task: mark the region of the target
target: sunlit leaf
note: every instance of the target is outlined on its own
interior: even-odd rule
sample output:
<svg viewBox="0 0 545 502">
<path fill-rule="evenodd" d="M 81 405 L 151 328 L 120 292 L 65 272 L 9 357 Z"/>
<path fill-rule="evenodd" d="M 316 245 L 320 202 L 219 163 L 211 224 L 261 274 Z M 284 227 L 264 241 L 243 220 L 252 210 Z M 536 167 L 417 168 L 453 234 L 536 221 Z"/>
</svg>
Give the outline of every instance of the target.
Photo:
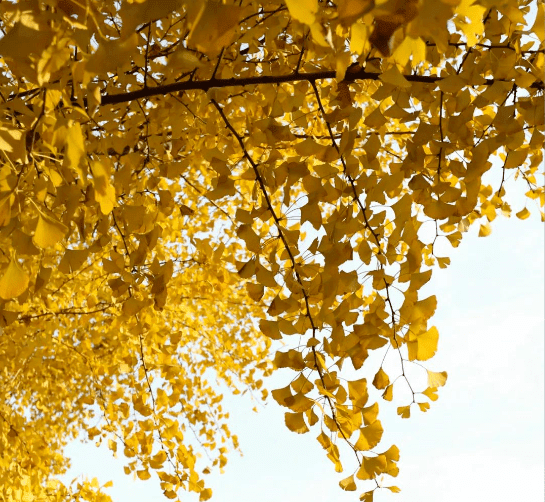
<svg viewBox="0 0 545 502">
<path fill-rule="evenodd" d="M 50 247 L 61 241 L 64 237 L 68 229 L 65 225 L 58 221 L 42 214 L 40 214 L 38 220 L 33 239 L 34 244 L 42 249 Z"/>
<path fill-rule="evenodd" d="M 11 259 L 0 280 L 0 298 L 7 300 L 20 296 L 22 294 L 27 290 L 29 282 L 29 276 L 23 268 L 19 265 L 15 259 Z"/>
<path fill-rule="evenodd" d="M 0 480 L 10 496 L 45 500 L 53 494 L 85 502 L 105 502 L 98 479 L 82 480 L 67 487 L 55 479 L 66 462 L 61 448 L 79 433 L 125 457 L 124 473 L 147 480 L 153 469 L 168 500 L 182 499 L 184 489 L 211 498 L 205 475 L 225 468 L 230 452 L 240 449 L 223 402 L 223 390 L 284 406 L 286 427 L 301 434 L 312 429 L 336 472 L 355 473 L 341 481 L 342 489 L 355 490 L 355 477 L 384 487 L 383 475 L 398 476 L 398 447 L 360 458 L 382 441 L 384 422 L 365 378 L 390 402 L 411 388 L 413 400 L 395 404 L 401 417 L 409 417 L 412 403 L 425 413 L 448 378 L 446 372 L 427 372 L 427 385 L 411 373 L 409 362 L 429 361 L 437 352 L 439 333 L 431 321 L 437 308 L 432 271 L 449 267 L 472 225 L 488 236 L 500 214 L 528 220 L 534 205 L 544 220 L 545 191 L 542 186 L 544 105 L 543 4 L 531 9 L 521 1 L 425 0 L 288 0 L 274 3 L 170 0 L 133 0 L 105 3 L 76 0 L 1 2 L 0 75 L 0 360 L 5 396 L 3 459 L 16 459 L 16 469 L 0 462 Z M 527 200 L 511 210 L 518 183 Z M 279 380 L 273 392 L 267 380 L 274 372 Z M 363 493 L 362 500 L 372 500 L 375 490 Z M 358 459 L 341 453 L 356 448 Z"/>
<path fill-rule="evenodd" d="M 318 0 L 285 0 L 287 6 L 292 17 L 296 20 L 300 22 L 308 25 L 312 25 L 314 23 L 316 14 L 318 10 Z"/>
<path fill-rule="evenodd" d="M 446 371 L 440 372 L 434 372 L 427 370 L 428 380 L 428 386 L 431 387 L 439 387 L 445 385 L 448 376 Z"/>
</svg>

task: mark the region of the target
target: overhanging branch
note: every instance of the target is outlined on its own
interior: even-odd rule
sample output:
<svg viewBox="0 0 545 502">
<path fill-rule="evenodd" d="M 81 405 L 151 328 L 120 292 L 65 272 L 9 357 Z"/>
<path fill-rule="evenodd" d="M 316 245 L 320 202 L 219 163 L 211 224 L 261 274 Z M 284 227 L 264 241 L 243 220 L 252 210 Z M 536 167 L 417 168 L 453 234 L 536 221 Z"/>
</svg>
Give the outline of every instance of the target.
<svg viewBox="0 0 545 502">
<path fill-rule="evenodd" d="M 165 95 L 170 93 L 191 90 L 198 90 L 207 91 L 212 88 L 217 88 L 269 84 L 275 84 L 304 81 L 313 82 L 320 80 L 333 79 L 337 77 L 335 71 L 323 71 L 308 73 L 293 73 L 285 75 L 267 75 L 254 77 L 222 79 L 213 79 L 198 81 L 185 81 L 153 87 L 143 88 L 137 91 L 115 94 L 105 94 L 101 100 L 101 105 L 117 104 L 154 96 Z M 348 70 L 344 80 L 348 82 L 359 80 L 379 80 L 380 73 L 367 72 L 363 69 Z M 411 82 L 427 83 L 432 84 L 440 81 L 444 77 L 415 75 L 406 75 L 405 79 Z M 485 81 L 476 85 L 491 85 L 497 81 L 508 81 L 501 79 L 485 79 Z M 544 81 L 536 81 L 529 87 L 544 90 Z"/>
</svg>

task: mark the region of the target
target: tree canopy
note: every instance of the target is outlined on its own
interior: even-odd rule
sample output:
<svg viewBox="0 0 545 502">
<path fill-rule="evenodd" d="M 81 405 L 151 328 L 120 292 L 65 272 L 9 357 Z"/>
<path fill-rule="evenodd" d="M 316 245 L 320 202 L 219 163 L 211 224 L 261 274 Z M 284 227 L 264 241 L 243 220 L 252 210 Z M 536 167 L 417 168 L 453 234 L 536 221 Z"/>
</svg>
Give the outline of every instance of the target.
<svg viewBox="0 0 545 502">
<path fill-rule="evenodd" d="M 429 409 L 448 374 L 427 365 L 438 348 L 438 330 L 430 324 L 438 300 L 418 294 L 436 267 L 448 267 L 450 257 L 437 255 L 438 241 L 446 240 L 455 248 L 472 225 L 485 237 L 498 213 L 523 219 L 544 206 L 544 190 L 537 178 L 542 161 L 544 110 L 544 4 L 527 0 L 298 0 L 255 2 L 248 0 L 29 0 L 0 2 L 0 417 L 0 493 L 4 500 L 109 500 L 96 482 L 65 486 L 55 478 L 68 468 L 63 446 L 82 433 L 126 458 L 125 472 L 144 480 L 157 474 L 166 497 L 173 500 L 189 489 L 206 501 L 212 494 L 205 474 L 226 464 L 228 451 L 239 448 L 222 404 L 221 387 L 267 399 L 263 381 L 276 368 L 291 368 L 294 377 L 271 395 L 286 410 L 285 423 L 295 433 L 313 432 L 337 472 L 346 472 L 341 489 L 362 491 L 360 500 L 371 501 L 378 486 L 400 491 L 381 477 L 398 475 L 399 449 L 380 443 L 383 433 L 376 396 L 392 402 L 397 386 L 409 386 L 413 401 L 398 403 L 401 418 Z M 399 374 L 364 373 L 370 350 L 399 360 Z M 504 181 L 514 176 L 525 189 L 528 207 L 511 208 Z M 415 363 L 428 373 L 428 387 L 414 389 L 405 371 Z M 481 178 L 491 169 L 500 172 L 498 186 L 486 185 Z"/>
</svg>

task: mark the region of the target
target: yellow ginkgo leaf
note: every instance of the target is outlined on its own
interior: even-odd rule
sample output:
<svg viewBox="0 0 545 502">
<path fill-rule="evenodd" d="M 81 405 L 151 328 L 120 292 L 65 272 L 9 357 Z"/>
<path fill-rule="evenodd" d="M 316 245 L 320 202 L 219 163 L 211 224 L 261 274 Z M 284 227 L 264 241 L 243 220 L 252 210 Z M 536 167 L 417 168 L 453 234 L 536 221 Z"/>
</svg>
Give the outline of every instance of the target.
<svg viewBox="0 0 545 502">
<path fill-rule="evenodd" d="M 545 38 L 545 5 L 541 2 L 537 2 L 537 13 L 534 24 L 531 30 L 540 41 L 543 42 Z"/>
<path fill-rule="evenodd" d="M 391 486 L 387 487 L 383 487 L 386 488 L 392 492 L 394 493 L 398 493 L 402 490 L 399 487 L 395 486 Z"/>
<path fill-rule="evenodd" d="M 382 396 L 383 399 L 388 401 L 392 401 L 393 397 L 393 384 L 387 386 Z"/>
<path fill-rule="evenodd" d="M 358 479 L 365 480 L 373 479 L 376 475 L 381 473 L 385 471 L 387 464 L 387 460 L 384 454 L 374 457 L 363 457 L 360 469 L 358 470 L 356 475 Z"/>
<path fill-rule="evenodd" d="M 360 451 L 368 451 L 375 447 L 380 441 L 382 437 L 384 430 L 379 420 L 377 420 L 369 425 L 360 429 L 360 435 L 358 440 L 355 445 L 355 448 Z"/>
<path fill-rule="evenodd" d="M 398 68 L 397 65 L 393 65 L 392 67 L 380 75 L 379 77 L 381 81 L 391 84 L 397 87 L 404 88 L 410 88 L 411 84 L 401 73 Z"/>
<path fill-rule="evenodd" d="M 35 232 L 33 237 L 33 241 L 35 245 L 43 249 L 54 246 L 63 239 L 68 229 L 64 224 L 46 215 L 40 214 L 38 220 Z"/>
<path fill-rule="evenodd" d="M 438 398 L 437 392 L 437 388 L 435 387 L 429 387 L 423 391 L 422 394 L 426 395 L 431 401 L 436 401 Z"/>
<path fill-rule="evenodd" d="M 350 29 L 351 36 L 350 41 L 350 50 L 352 53 L 361 54 L 368 45 L 369 31 L 366 25 L 359 23 L 354 23 Z"/>
<path fill-rule="evenodd" d="M 370 425 L 371 423 L 375 422 L 378 415 L 379 409 L 378 403 L 376 401 L 373 405 L 366 407 L 362 409 L 362 414 L 363 420 L 366 425 Z"/>
<path fill-rule="evenodd" d="M 11 206 L 15 198 L 13 194 L 8 194 L 8 195 L 0 199 L 0 227 L 8 225 L 11 219 Z"/>
<path fill-rule="evenodd" d="M 189 43 L 194 46 L 202 52 L 216 54 L 225 46 L 229 45 L 240 20 L 240 15 L 242 10 L 240 6 L 226 4 L 216 0 L 209 0 L 202 3 L 203 7 L 199 11 L 199 13 L 192 27 L 189 37 Z"/>
<path fill-rule="evenodd" d="M 318 11 L 318 0 L 285 0 L 290 14 L 294 19 L 304 24 L 311 25 L 314 23 L 317 11 Z"/>
<path fill-rule="evenodd" d="M 436 353 L 439 336 L 439 334 L 436 327 L 433 326 L 425 332 L 416 336 L 416 341 L 407 341 L 408 352 L 409 360 L 412 361 L 416 359 L 422 361 L 430 359 Z"/>
<path fill-rule="evenodd" d="M 17 297 L 26 291 L 29 281 L 29 276 L 19 265 L 15 259 L 12 259 L 9 264 L 0 280 L 0 298 L 7 300 Z"/>
<path fill-rule="evenodd" d="M 348 384 L 349 398 L 351 399 L 354 406 L 362 406 L 366 404 L 368 398 L 367 383 L 366 379 L 361 379 L 354 381 L 349 381 Z"/>
<path fill-rule="evenodd" d="M 201 490 L 199 494 L 199 502 L 203 502 L 210 499 L 212 496 L 212 491 L 210 488 L 206 488 L 206 489 Z"/>
<path fill-rule="evenodd" d="M 421 320 L 425 320 L 430 319 L 433 315 L 437 307 L 437 300 L 435 294 L 422 300 L 415 302 L 412 313 L 411 318 L 412 321 Z"/>
<path fill-rule="evenodd" d="M 110 183 L 110 175 L 109 170 L 105 164 L 101 162 L 96 161 L 91 164 L 91 169 L 93 176 L 95 192 L 95 200 L 99 203 L 102 214 L 109 214 L 117 204 L 116 203 L 115 189 Z"/>
<path fill-rule="evenodd" d="M 387 463 L 385 473 L 393 477 L 397 477 L 399 473 L 399 469 L 395 462 L 399 461 L 400 455 L 399 449 L 396 445 L 392 445 L 388 450 L 383 453 L 386 459 Z"/>
<path fill-rule="evenodd" d="M 277 340 L 282 338 L 279 329 L 277 322 L 264 319 L 260 319 L 259 325 L 261 332 L 266 336 L 272 339 Z"/>
<path fill-rule="evenodd" d="M 284 352 L 278 351 L 275 355 L 274 363 L 277 368 L 290 368 L 296 370 L 301 370 L 305 368 L 305 363 L 302 354 L 298 351 L 294 349 L 290 349 L 288 352 Z"/>
<path fill-rule="evenodd" d="M 285 423 L 288 428 L 289 429 L 294 432 L 301 434 L 305 433 L 309 431 L 309 429 L 305 423 L 303 413 L 295 413 L 285 412 Z"/>
<path fill-rule="evenodd" d="M 286 400 L 290 400 L 294 398 L 291 392 L 290 386 L 289 385 L 285 387 L 280 389 L 276 389 L 272 391 L 272 395 L 275 400 L 282 406 L 288 406 L 288 404 L 286 404 Z"/>
<path fill-rule="evenodd" d="M 342 489 L 346 491 L 354 491 L 356 490 L 356 486 L 353 475 L 350 476 L 340 481 L 339 484 Z"/>
<path fill-rule="evenodd" d="M 468 46 L 470 47 L 475 45 L 484 31 L 483 18 L 486 8 L 481 5 L 475 5 L 476 2 L 472 0 L 463 0 L 456 6 L 456 13 L 460 15 L 465 21 L 456 23 L 466 37 Z"/>
<path fill-rule="evenodd" d="M 406 405 L 408 406 L 402 406 L 397 408 L 397 414 L 401 416 L 401 418 L 409 418 L 410 416 L 410 405 Z"/>
<path fill-rule="evenodd" d="M 150 479 L 151 475 L 149 471 L 150 470 L 145 469 L 144 470 L 140 470 L 136 471 L 136 473 L 139 479 L 144 480 Z"/>
<path fill-rule="evenodd" d="M 399 46 L 395 50 L 392 56 L 395 61 L 403 67 L 404 67 L 412 55 L 412 59 L 411 64 L 413 68 L 426 59 L 426 44 L 420 37 L 414 38 L 410 36 L 406 36 Z"/>
<path fill-rule="evenodd" d="M 348 27 L 355 21 L 361 17 L 374 7 L 374 0 L 339 0 L 337 3 L 337 11 L 339 20 L 344 27 Z"/>
<path fill-rule="evenodd" d="M 165 451 L 163 450 L 159 450 L 156 455 L 155 455 L 151 458 L 150 459 L 150 465 L 153 469 L 157 469 L 161 468 L 164 463 L 167 459 L 167 455 Z"/>
<path fill-rule="evenodd" d="M 370 491 L 368 491 L 361 494 L 359 498 L 360 502 L 373 502 L 374 490 Z"/>
<path fill-rule="evenodd" d="M 522 210 L 516 213 L 517 218 L 523 220 L 527 219 L 530 215 L 531 214 L 527 208 L 523 208 Z"/>
<path fill-rule="evenodd" d="M 373 385 L 378 389 L 382 389 L 386 388 L 389 384 L 390 383 L 388 375 L 386 374 L 382 368 L 380 368 L 376 374 L 373 381 Z"/>
<path fill-rule="evenodd" d="M 85 154 L 85 142 L 80 124 L 76 122 L 70 126 L 66 135 L 66 141 L 65 162 L 68 167 L 72 169 L 82 178 L 84 177 L 84 172 L 81 168 L 80 163 Z"/>
<path fill-rule="evenodd" d="M 439 387 L 445 385 L 448 376 L 446 371 L 440 372 L 434 372 L 427 370 L 428 378 L 428 386 L 431 387 Z"/>
<path fill-rule="evenodd" d="M 492 230 L 492 229 L 489 223 L 484 223 L 486 224 L 481 224 L 480 227 L 478 236 L 481 237 L 485 237 L 491 234 Z"/>
<path fill-rule="evenodd" d="M 425 402 L 421 402 L 423 403 L 417 403 L 419 407 L 422 412 L 426 412 L 430 407 L 429 403 Z"/>
</svg>

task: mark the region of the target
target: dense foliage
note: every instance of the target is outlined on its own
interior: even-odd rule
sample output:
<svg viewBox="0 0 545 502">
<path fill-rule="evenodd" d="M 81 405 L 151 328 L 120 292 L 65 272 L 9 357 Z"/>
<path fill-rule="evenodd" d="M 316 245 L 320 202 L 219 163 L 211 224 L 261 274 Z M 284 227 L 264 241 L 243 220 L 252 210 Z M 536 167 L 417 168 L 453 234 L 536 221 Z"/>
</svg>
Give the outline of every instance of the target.
<svg viewBox="0 0 545 502">
<path fill-rule="evenodd" d="M 368 385 L 381 390 L 383 399 L 391 402 L 397 386 L 409 386 L 413 401 L 398 403 L 401 417 L 428 409 L 447 373 L 428 370 L 428 388 L 413 388 L 405 373 L 407 365 L 431 359 L 437 350 L 438 330 L 428 324 L 436 308 L 436 298 L 418 296 L 436 266 L 448 267 L 449 257 L 436 255 L 436 241 L 446 239 L 455 248 L 473 223 L 485 237 L 496 215 L 512 213 L 503 180 L 515 176 L 525 188 L 529 207 L 513 209 L 521 220 L 544 205 L 544 190 L 537 177 L 542 160 L 543 135 L 544 3 L 524 0 L 291 0 L 266 2 L 219 0 L 32 0 L 0 2 L 0 497 L 4 500 L 108 500 L 94 482 L 65 486 L 54 478 L 67 469 L 62 447 L 82 432 L 126 458 L 125 471 L 144 479 L 158 474 L 166 498 L 176 498 L 182 489 L 198 492 L 202 501 L 212 496 L 203 474 L 225 465 L 227 451 L 238 446 L 228 427 L 218 384 L 266 398 L 262 379 L 275 367 L 293 369 L 294 378 L 271 395 L 286 411 L 286 426 L 298 434 L 313 431 L 337 471 L 347 470 L 342 489 L 363 491 L 361 500 L 370 501 L 382 475 L 397 476 L 398 448 L 379 445 L 383 432 L 377 403 L 369 399 Z M 399 360 L 399 374 L 346 380 L 345 370 L 362 375 L 370 350 Z M 481 180 L 490 169 L 501 171 L 501 182 L 492 187 Z M 285 346 L 271 355 L 271 340 L 284 340 Z M 339 442 L 351 453 L 340 458 Z"/>
</svg>

